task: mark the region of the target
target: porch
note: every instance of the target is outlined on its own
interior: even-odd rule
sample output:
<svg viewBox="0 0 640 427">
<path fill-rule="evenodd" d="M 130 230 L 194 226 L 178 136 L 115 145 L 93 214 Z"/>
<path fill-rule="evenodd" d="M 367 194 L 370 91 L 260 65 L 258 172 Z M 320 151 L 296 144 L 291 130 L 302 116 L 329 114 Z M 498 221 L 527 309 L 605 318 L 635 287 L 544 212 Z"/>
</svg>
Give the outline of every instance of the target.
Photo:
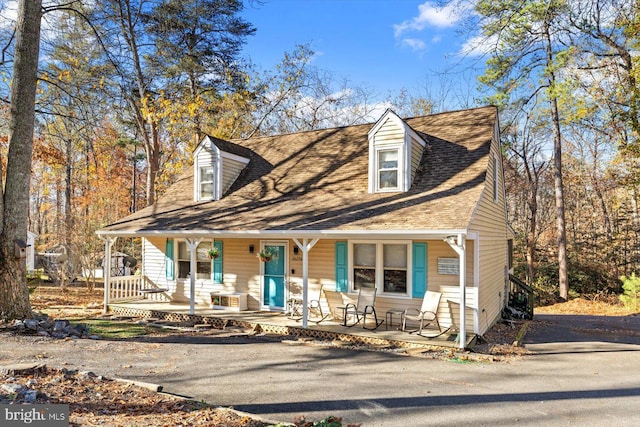
<svg viewBox="0 0 640 427">
<path fill-rule="evenodd" d="M 170 322 L 190 322 L 196 324 L 207 324 L 217 328 L 232 326 L 278 335 L 339 341 L 348 344 L 361 345 L 388 346 L 400 348 L 453 348 L 460 347 L 458 340 L 458 330 L 453 328 L 443 329 L 445 332 L 432 338 L 398 330 L 401 325 L 400 315 L 397 311 L 389 316 L 385 311 L 377 313 L 379 320 L 386 320 L 376 330 L 364 329 L 361 324 L 350 327 L 343 326 L 341 322 L 328 318 L 318 322 L 319 318 L 310 315 L 305 328 L 301 316 L 288 316 L 285 312 L 223 309 L 212 309 L 208 305 L 171 301 L 161 288 L 154 287 L 151 281 L 142 276 L 126 276 L 111 279 L 110 284 L 105 291 L 105 312 L 119 316 L 160 319 Z M 471 346 L 475 339 L 475 334 L 466 334 L 465 347 Z M 438 334 L 436 329 L 428 329 L 427 334 Z"/>
</svg>

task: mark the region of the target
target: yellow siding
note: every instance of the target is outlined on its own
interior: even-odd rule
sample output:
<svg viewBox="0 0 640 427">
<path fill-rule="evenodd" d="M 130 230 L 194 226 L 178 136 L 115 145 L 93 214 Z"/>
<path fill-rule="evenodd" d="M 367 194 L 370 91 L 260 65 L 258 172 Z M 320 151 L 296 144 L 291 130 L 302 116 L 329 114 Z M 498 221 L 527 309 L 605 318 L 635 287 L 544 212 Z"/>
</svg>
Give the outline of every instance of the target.
<svg viewBox="0 0 640 427">
<path fill-rule="evenodd" d="M 203 148 L 197 152 L 198 154 L 195 160 L 196 167 L 207 165 L 213 165 L 215 160 L 215 156 L 214 152 L 207 148 Z"/>
<path fill-rule="evenodd" d="M 417 170 L 422 158 L 424 148 L 422 144 L 421 144 L 414 138 L 412 138 L 411 143 L 411 182 L 413 182 Z"/>
<path fill-rule="evenodd" d="M 479 232 L 479 305 L 481 309 L 479 316 L 479 333 L 483 334 L 494 321 L 499 318 L 506 292 L 507 250 L 507 231 L 504 192 L 504 185 L 501 154 L 498 143 L 494 140 L 492 144 L 488 170 L 484 190 L 469 227 L 470 231 Z M 494 202 L 494 179 L 496 172 L 498 179 L 498 199 Z M 495 164 L 494 159 L 498 159 L 498 170 L 495 170 Z"/>
<path fill-rule="evenodd" d="M 166 242 L 166 238 L 142 238 L 143 252 L 143 260 L 142 264 L 143 268 L 143 274 L 147 276 L 151 281 L 159 287 L 164 287 L 168 286 L 166 278 L 165 252 Z"/>
<path fill-rule="evenodd" d="M 260 263 L 256 256 L 260 246 L 260 239 L 221 239 L 223 246 L 222 258 L 223 264 L 223 284 L 213 284 L 211 280 L 196 280 L 196 304 L 208 303 L 209 293 L 215 291 L 242 292 L 248 294 L 247 302 L 249 311 L 261 309 Z M 457 254 L 442 240 L 427 241 L 427 289 L 443 293 L 439 311 L 439 320 L 444 328 L 452 324 L 451 316 L 458 316 L 457 310 L 451 314 L 449 301 L 459 302 L 458 275 L 439 275 L 437 269 L 437 257 L 457 258 Z M 310 300 L 318 298 L 321 286 L 328 290 L 335 290 L 335 240 L 319 240 L 309 253 L 308 296 Z M 160 286 L 168 286 L 175 301 L 189 301 L 189 280 L 165 281 L 165 238 L 144 239 L 145 274 L 155 283 Z M 294 254 L 295 243 L 289 239 L 288 270 L 289 293 L 285 296 L 302 296 L 302 252 Z M 379 319 L 383 319 L 387 310 L 392 309 L 419 308 L 423 298 L 377 296 L 376 309 Z M 467 278 L 468 306 L 477 307 L 473 286 L 473 242 L 469 241 L 467 248 Z M 357 293 L 343 293 L 344 302 L 356 302 Z M 470 308 L 467 313 L 468 329 L 472 329 L 474 313 Z M 321 298 L 324 313 L 329 312 L 326 299 Z M 255 250 L 254 254 L 249 253 L 249 245 L 254 245 Z M 456 317 L 455 323 L 459 323 Z"/>
<path fill-rule="evenodd" d="M 438 291 L 442 293 L 442 297 L 439 309 L 439 319 L 441 326 L 446 327 L 453 326 L 458 327 L 460 324 L 460 289 L 456 286 L 441 286 Z M 477 288 L 467 287 L 465 297 L 466 299 L 465 310 L 466 329 L 467 333 L 474 331 L 475 319 L 478 311 L 477 298 Z"/>
<path fill-rule="evenodd" d="M 260 310 L 260 261 L 255 257 L 260 247 L 260 239 L 223 239 L 223 284 L 219 285 L 215 285 L 215 289 L 233 292 L 243 292 L 248 294 L 247 302 L 249 310 Z M 249 246 L 254 245 L 255 251 L 253 254 L 249 253 Z"/>
<path fill-rule="evenodd" d="M 435 241 L 428 241 L 428 289 L 431 290 L 431 285 L 444 286 L 459 286 L 459 279 L 458 275 L 448 275 L 438 274 L 438 258 L 458 258 L 456 252 L 444 241 L 439 240 Z M 473 245 L 473 241 L 467 240 L 466 245 L 466 286 L 473 287 L 473 256 L 474 250 Z"/>
<path fill-rule="evenodd" d="M 225 158 L 223 156 L 222 169 L 222 194 L 224 194 L 235 181 L 245 166 L 245 164 L 236 160 Z"/>
<path fill-rule="evenodd" d="M 375 135 L 375 144 L 400 143 L 404 143 L 404 129 L 396 122 L 390 119 L 386 119 L 388 120 L 383 124 Z"/>
</svg>

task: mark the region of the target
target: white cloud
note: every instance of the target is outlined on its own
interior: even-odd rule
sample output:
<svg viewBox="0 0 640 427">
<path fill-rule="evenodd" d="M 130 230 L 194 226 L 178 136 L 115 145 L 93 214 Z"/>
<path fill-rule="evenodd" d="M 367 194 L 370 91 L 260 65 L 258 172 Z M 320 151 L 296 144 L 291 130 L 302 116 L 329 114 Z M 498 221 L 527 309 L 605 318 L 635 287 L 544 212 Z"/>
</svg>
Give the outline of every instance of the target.
<svg viewBox="0 0 640 427">
<path fill-rule="evenodd" d="M 475 36 L 470 38 L 466 40 L 460 50 L 459 54 L 466 56 L 482 56 L 489 53 L 495 51 L 497 45 L 498 37 L 497 35 L 490 38 L 482 36 Z"/>
<path fill-rule="evenodd" d="M 0 6 L 3 6 L 0 10 L 1 16 L 0 26 L 4 28 L 13 28 L 17 19 L 17 0 L 9 0 L 4 3 L 0 2 Z"/>
<path fill-rule="evenodd" d="M 411 38 L 407 38 L 402 40 L 402 44 L 409 47 L 414 50 L 422 50 L 426 48 L 426 44 L 424 41 L 417 39 Z"/>
<path fill-rule="evenodd" d="M 418 6 L 419 15 L 394 26 L 395 37 L 399 37 L 403 34 L 410 31 L 421 31 L 427 27 L 446 28 L 453 27 L 462 17 L 462 13 L 465 9 L 461 7 L 454 2 L 444 7 L 438 7 L 433 3 L 428 1 Z"/>
<path fill-rule="evenodd" d="M 18 6 L 18 0 L 7 0 L 4 2 L 0 0 L 0 30 L 3 30 L 13 32 L 17 22 Z M 59 25 L 59 19 L 62 12 L 56 12 L 52 13 L 48 13 L 44 15 L 41 24 L 41 38 L 44 39 L 51 37 Z M 55 4 L 55 2 L 45 0 L 42 6 L 50 6 Z M 93 1 L 85 1 L 85 5 L 93 3 Z"/>
</svg>

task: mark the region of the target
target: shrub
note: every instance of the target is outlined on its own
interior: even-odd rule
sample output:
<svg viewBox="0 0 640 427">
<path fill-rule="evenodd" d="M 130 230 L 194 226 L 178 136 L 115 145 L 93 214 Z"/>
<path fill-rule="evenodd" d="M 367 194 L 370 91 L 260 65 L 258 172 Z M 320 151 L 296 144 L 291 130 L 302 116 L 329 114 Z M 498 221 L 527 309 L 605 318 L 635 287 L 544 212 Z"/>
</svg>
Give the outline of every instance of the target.
<svg viewBox="0 0 640 427">
<path fill-rule="evenodd" d="M 633 272 L 630 277 L 623 276 L 620 278 L 623 283 L 622 287 L 624 292 L 621 296 L 620 294 L 620 299 L 625 306 L 627 308 L 631 310 L 636 311 L 640 309 L 640 277 L 636 276 Z"/>
</svg>

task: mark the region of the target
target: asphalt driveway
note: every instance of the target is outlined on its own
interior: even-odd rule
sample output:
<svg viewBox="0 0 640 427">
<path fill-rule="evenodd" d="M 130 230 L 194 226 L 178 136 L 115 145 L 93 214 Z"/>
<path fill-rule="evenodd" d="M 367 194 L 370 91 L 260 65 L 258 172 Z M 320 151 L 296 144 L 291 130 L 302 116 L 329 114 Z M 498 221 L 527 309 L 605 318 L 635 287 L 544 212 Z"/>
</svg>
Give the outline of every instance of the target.
<svg viewBox="0 0 640 427">
<path fill-rule="evenodd" d="M 640 426 L 640 325 L 637 318 L 594 318 L 579 316 L 538 316 L 526 335 L 525 346 L 536 354 L 506 363 L 464 363 L 403 356 L 391 353 L 348 350 L 334 347 L 284 344 L 278 339 L 214 336 L 195 339 L 177 336 L 131 341 L 49 340 L 33 337 L 3 336 L 0 342 L 0 364 L 40 359 L 53 366 L 91 370 L 99 374 L 140 380 L 163 385 L 166 391 L 261 415 L 269 419 L 291 422 L 299 414 L 315 420 L 331 415 L 341 416 L 346 423 L 360 423 L 364 426 L 457 426 L 465 425 Z"/>
</svg>

